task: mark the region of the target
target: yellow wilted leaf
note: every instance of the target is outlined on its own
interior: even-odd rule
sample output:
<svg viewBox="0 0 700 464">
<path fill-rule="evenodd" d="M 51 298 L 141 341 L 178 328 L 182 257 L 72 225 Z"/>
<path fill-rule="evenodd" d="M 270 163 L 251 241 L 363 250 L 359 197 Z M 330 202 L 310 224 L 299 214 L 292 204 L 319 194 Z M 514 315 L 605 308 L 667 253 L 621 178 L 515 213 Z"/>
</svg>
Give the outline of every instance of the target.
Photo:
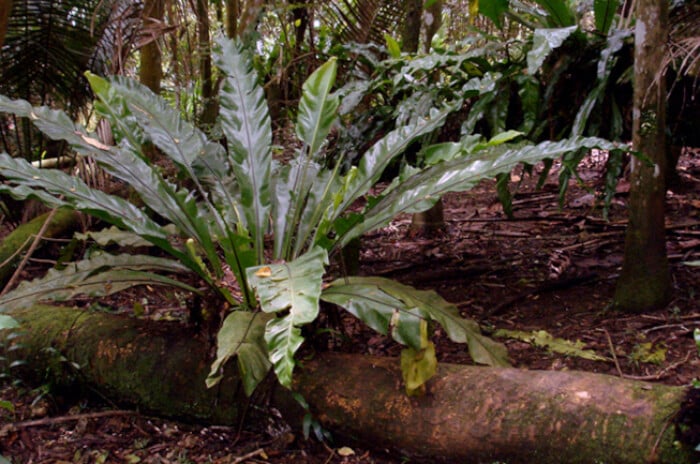
<svg viewBox="0 0 700 464">
<path fill-rule="evenodd" d="M 355 453 L 353 449 L 346 446 L 342 447 L 337 450 L 337 454 L 343 457 L 347 457 L 355 454 Z"/>
</svg>

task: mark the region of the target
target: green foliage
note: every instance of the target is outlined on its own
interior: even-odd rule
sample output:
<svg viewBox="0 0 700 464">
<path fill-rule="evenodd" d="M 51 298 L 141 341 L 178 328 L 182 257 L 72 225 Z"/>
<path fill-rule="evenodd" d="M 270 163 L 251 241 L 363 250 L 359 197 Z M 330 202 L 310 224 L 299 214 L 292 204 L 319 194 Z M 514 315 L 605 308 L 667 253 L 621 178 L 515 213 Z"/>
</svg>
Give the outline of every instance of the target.
<svg viewBox="0 0 700 464">
<path fill-rule="evenodd" d="M 19 325 L 17 321 L 13 318 L 9 316 L 0 314 L 0 330 L 7 329 L 11 329 L 19 327 Z"/>
<path fill-rule="evenodd" d="M 459 105 L 453 101 L 454 92 L 432 94 L 427 80 L 424 96 L 398 110 L 398 124 L 365 150 L 355 166 L 348 166 L 342 156 L 329 156 L 327 140 L 340 108 L 340 94 L 332 92 L 338 65 L 333 59 L 317 69 L 305 82 L 295 129 L 302 146 L 287 164 L 272 160 L 270 118 L 249 54 L 239 43 L 221 39 L 214 58 L 223 76 L 220 123 L 227 145 L 211 140 L 159 97 L 132 80 L 116 77 L 108 79 L 87 75 L 97 99 L 94 109 L 111 123 L 117 144 L 109 147 L 63 113 L 0 97 L 0 111 L 25 117 L 50 137 L 68 142 L 77 153 L 94 158 L 109 174 L 129 185 L 145 207 L 140 208 L 120 198 L 95 189 L 59 171 L 39 169 L 5 154 L 0 155 L 0 173 L 7 181 L 0 190 L 21 199 L 35 197 L 51 206 L 66 206 L 92 215 L 117 228 L 98 235 L 104 243 L 134 244 L 134 235 L 160 249 L 168 259 L 125 253 L 117 255 L 95 254 L 22 286 L 0 298 L 0 309 L 29 304 L 36 299 L 64 300 L 78 294 L 105 295 L 137 284 L 154 283 L 178 286 L 201 293 L 173 276 L 186 274 L 202 281 L 209 312 L 231 308 L 217 336 L 218 350 L 207 384 L 216 385 L 228 360 L 236 358 L 246 392 L 250 394 L 272 366 L 282 385 L 291 386 L 295 354 L 304 340 L 301 327 L 317 319 L 320 299 L 341 305 L 373 328 L 408 346 L 402 361 L 410 393 L 419 392 L 434 370 L 435 357 L 427 336 L 427 321 L 438 322 L 452 340 L 467 344 L 475 362 L 492 365 L 507 365 L 505 348 L 480 334 L 477 324 L 461 317 L 455 308 L 433 292 L 418 291 L 385 279 L 351 277 L 323 285 L 329 256 L 370 230 L 385 225 L 398 214 L 427 210 L 444 193 L 469 189 L 482 179 L 507 173 L 519 163 L 533 163 L 590 147 L 615 148 L 601 139 L 581 137 L 536 145 L 507 143 L 520 134 L 509 131 L 485 141 L 475 135 L 433 151 L 437 154 L 421 168 L 406 172 L 376 197 L 366 197 L 387 167 L 416 140 L 432 135 Z M 407 70 L 428 76 L 437 62 L 471 78 L 464 83 L 468 95 L 480 95 L 492 77 L 479 70 L 488 63 L 471 55 L 443 56 L 403 63 Z M 148 158 L 145 146 L 152 145 L 178 171 L 170 178 Z M 362 197 L 368 200 L 360 212 L 349 208 Z M 414 103 L 426 108 L 413 112 Z"/>
<path fill-rule="evenodd" d="M 261 309 L 267 313 L 285 314 L 269 321 L 265 331 L 265 339 L 276 374 L 281 383 L 286 386 L 291 385 L 293 368 L 295 364 L 294 355 L 303 342 L 300 326 L 314 321 L 318 315 L 323 276 L 328 259 L 326 250 L 316 247 L 296 260 L 288 263 L 273 264 L 247 269 L 248 277 L 259 298 Z"/>
</svg>

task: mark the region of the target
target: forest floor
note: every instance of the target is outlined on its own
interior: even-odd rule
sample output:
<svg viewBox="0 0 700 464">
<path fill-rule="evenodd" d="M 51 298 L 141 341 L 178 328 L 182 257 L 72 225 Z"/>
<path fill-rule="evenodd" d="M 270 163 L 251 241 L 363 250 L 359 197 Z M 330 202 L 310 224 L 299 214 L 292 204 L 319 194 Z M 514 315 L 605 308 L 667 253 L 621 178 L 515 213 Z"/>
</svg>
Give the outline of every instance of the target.
<svg viewBox="0 0 700 464">
<path fill-rule="evenodd" d="M 360 273 L 389 277 L 423 289 L 433 289 L 507 346 L 512 364 L 521 368 L 555 370 L 583 370 L 673 385 L 687 385 L 700 376 L 700 358 L 692 333 L 700 324 L 700 268 L 685 264 L 700 259 L 700 152 L 686 151 L 678 167 L 682 186 L 667 195 L 667 239 L 674 286 L 673 300 L 663 309 L 642 314 L 619 314 L 609 306 L 622 263 L 628 185 L 622 181 L 612 202 L 609 220 L 604 220 L 596 192 L 603 187 L 604 159 L 592 155 L 586 159 L 580 173 L 583 184 L 572 183 L 562 208 L 558 202 L 558 185 L 553 174 L 540 190 L 535 189 L 536 178 L 518 172 L 512 173 L 514 218 L 507 219 L 496 197 L 494 181 L 486 181 L 467 193 L 447 195 L 444 200 L 447 229 L 437 238 L 409 237 L 410 217 L 398 217 L 391 225 L 362 238 Z M 395 464 L 406 462 L 399 457 L 310 440 L 287 433 L 181 423 L 143 415 L 96 398 L 67 398 L 50 392 L 48 386 L 32 388 L 7 377 L 0 388 L 0 462 L 28 463 L 364 463 Z M 343 315 L 338 328 L 345 336 L 334 339 L 333 349 L 347 351 L 398 356 L 400 348 L 388 339 L 368 330 L 350 316 Z M 471 363 L 465 347 L 450 342 L 438 328 L 434 336 L 440 361 Z"/>
</svg>

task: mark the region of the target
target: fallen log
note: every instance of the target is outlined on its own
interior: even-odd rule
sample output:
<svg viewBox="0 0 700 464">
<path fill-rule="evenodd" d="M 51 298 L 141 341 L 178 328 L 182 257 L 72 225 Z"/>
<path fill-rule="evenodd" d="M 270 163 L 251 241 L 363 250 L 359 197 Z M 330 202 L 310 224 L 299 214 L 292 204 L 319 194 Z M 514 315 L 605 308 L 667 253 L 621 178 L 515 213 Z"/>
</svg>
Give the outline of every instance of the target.
<svg viewBox="0 0 700 464">
<path fill-rule="evenodd" d="M 336 436 L 425 462 L 491 463 L 496 461 L 512 463 L 695 463 L 691 446 L 684 446 L 680 439 L 698 428 L 698 410 L 697 390 L 628 380 L 584 372 L 531 371 L 442 364 L 425 397 L 407 397 L 402 386 L 398 359 L 324 353 L 304 361 L 295 379 L 295 389 L 304 395 L 317 419 Z M 204 383 L 212 357 L 210 341 L 193 330 L 174 322 L 155 322 L 91 311 L 49 306 L 37 306 L 8 313 L 22 323 L 20 337 L 7 337 L 9 330 L 0 335 L 0 346 L 5 346 L 5 356 L 27 360 L 24 376 L 50 372 L 54 382 L 73 384 L 78 381 L 117 401 L 165 416 L 222 424 L 238 424 L 251 411 L 261 411 L 267 406 L 277 408 L 290 423 L 299 425 L 304 414 L 288 390 L 274 385 L 253 399 L 258 407 L 249 409 L 233 364 L 227 366 L 225 380 L 215 389 L 207 390 Z"/>
</svg>

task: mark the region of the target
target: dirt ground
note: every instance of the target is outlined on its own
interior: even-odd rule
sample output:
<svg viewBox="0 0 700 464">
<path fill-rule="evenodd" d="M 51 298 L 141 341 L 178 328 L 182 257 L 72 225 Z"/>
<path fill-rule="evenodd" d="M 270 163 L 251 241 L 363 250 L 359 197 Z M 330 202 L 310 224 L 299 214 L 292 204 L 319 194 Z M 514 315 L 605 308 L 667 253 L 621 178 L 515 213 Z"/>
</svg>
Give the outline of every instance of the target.
<svg viewBox="0 0 700 464">
<path fill-rule="evenodd" d="M 409 237 L 410 217 L 398 217 L 391 225 L 362 239 L 361 274 L 390 277 L 423 289 L 433 289 L 458 306 L 464 316 L 478 321 L 486 331 L 505 343 L 514 366 L 533 369 L 582 370 L 682 386 L 700 377 L 700 357 L 692 333 L 700 324 L 700 269 L 684 263 L 700 260 L 700 152 L 686 152 L 678 166 L 682 185 L 667 195 L 667 237 L 675 294 L 668 307 L 644 314 L 618 314 L 609 306 L 621 265 L 626 219 L 627 183 L 620 182 L 607 221 L 603 219 L 597 193 L 601 190 L 604 162 L 602 154 L 587 158 L 580 173 L 583 184 L 572 183 L 564 205 L 560 209 L 555 175 L 540 190 L 534 189 L 536 179 L 518 172 L 512 173 L 515 218 L 507 220 L 496 198 L 494 181 L 485 181 L 468 193 L 448 195 L 444 200 L 447 229 L 436 238 Z M 7 376 L 0 392 L 0 456 L 13 463 L 365 463 L 396 464 L 406 462 L 400 457 L 313 440 L 277 430 L 253 431 L 240 427 L 217 427 L 180 423 L 146 416 L 110 403 L 105 398 L 72 398 L 55 395 L 45 386 L 31 388 Z M 335 349 L 396 356 L 400 348 L 387 339 L 368 330 L 350 316 L 341 317 L 341 328 L 349 342 L 335 344 Z M 440 361 L 470 363 L 465 347 L 449 342 L 437 328 L 434 336 Z"/>
</svg>

